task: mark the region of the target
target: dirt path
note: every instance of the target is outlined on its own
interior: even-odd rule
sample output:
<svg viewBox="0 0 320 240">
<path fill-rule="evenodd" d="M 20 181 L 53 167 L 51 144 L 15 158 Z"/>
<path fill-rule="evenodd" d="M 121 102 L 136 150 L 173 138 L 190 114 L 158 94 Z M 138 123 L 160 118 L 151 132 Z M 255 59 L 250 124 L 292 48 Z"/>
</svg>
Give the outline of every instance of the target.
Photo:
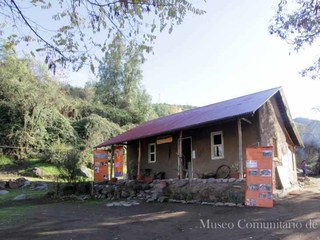
<svg viewBox="0 0 320 240">
<path fill-rule="evenodd" d="M 132 207 L 106 207 L 104 201 L 45 203 L 39 203 L 27 202 L 30 211 L 14 222 L 0 225 L 0 239 L 110 239 L 114 240 L 133 239 L 163 240 L 168 239 L 263 239 L 320 239 L 320 178 L 317 183 L 302 190 L 293 192 L 285 198 L 275 201 L 275 206 L 271 209 L 256 208 L 216 207 L 201 205 L 191 205 L 162 203 L 145 203 Z M 10 208 L 11 204 L 0 206 L 1 209 Z"/>
</svg>

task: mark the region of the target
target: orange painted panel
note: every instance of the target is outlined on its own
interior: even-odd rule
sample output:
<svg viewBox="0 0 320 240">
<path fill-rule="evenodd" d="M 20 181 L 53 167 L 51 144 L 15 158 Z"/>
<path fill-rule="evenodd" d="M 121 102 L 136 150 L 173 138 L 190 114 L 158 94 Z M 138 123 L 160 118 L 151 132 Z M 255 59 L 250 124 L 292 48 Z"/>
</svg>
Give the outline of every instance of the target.
<svg viewBox="0 0 320 240">
<path fill-rule="evenodd" d="M 108 162 L 109 158 L 109 151 L 105 150 L 95 150 L 93 151 L 94 157 L 94 181 L 97 182 L 107 181 L 109 178 Z"/>
<path fill-rule="evenodd" d="M 246 148 L 246 182 L 245 201 L 245 205 L 249 206 L 266 207 L 273 208 L 273 195 L 272 176 L 273 172 L 272 169 L 273 151 L 273 147 L 264 147 Z"/>
<path fill-rule="evenodd" d="M 113 148 L 114 154 L 114 176 L 117 177 L 123 177 L 123 172 L 124 154 L 124 147 L 122 146 L 118 146 Z"/>
</svg>

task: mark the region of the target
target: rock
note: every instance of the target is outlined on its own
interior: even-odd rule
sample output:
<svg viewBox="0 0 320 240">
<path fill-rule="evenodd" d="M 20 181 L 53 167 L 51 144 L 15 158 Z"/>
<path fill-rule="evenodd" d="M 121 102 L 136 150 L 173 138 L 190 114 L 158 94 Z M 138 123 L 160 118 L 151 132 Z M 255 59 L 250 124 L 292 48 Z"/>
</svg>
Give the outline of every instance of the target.
<svg viewBox="0 0 320 240">
<path fill-rule="evenodd" d="M 134 205 L 140 205 L 140 203 L 136 201 L 132 201 L 131 204 Z"/>
<path fill-rule="evenodd" d="M 145 183 L 144 182 L 141 186 L 142 190 L 147 191 L 149 188 L 150 190 L 150 185 Z"/>
<path fill-rule="evenodd" d="M 156 201 L 154 199 L 150 198 L 145 201 L 148 203 L 150 203 Z"/>
<path fill-rule="evenodd" d="M 180 188 L 181 188 L 187 185 L 188 184 L 188 180 L 179 180 L 176 184 L 177 187 Z"/>
<path fill-rule="evenodd" d="M 229 179 L 222 179 L 223 184 L 224 183 L 228 183 L 229 181 Z"/>
<path fill-rule="evenodd" d="M 32 169 L 32 172 L 33 176 L 41 178 L 43 177 L 43 172 L 41 168 L 37 167 L 36 167 Z"/>
<path fill-rule="evenodd" d="M 214 178 L 209 178 L 208 181 L 208 183 L 212 183 L 216 182 L 216 179 Z"/>
<path fill-rule="evenodd" d="M 9 191 L 5 190 L 0 190 L 0 195 L 4 195 L 9 193 Z"/>
<path fill-rule="evenodd" d="M 228 202 L 224 204 L 226 205 L 224 206 L 234 207 L 238 205 L 235 203 Z"/>
<path fill-rule="evenodd" d="M 11 189 L 17 189 L 18 188 L 18 184 L 14 181 L 9 181 L 8 183 L 8 187 Z"/>
<path fill-rule="evenodd" d="M 75 189 L 74 188 L 74 187 L 70 185 L 67 185 L 63 187 L 62 190 L 62 194 L 65 195 L 69 195 L 74 194 Z"/>
<path fill-rule="evenodd" d="M 160 203 L 167 202 L 168 201 L 168 197 L 164 196 L 162 196 L 158 198 L 158 202 L 162 202 Z"/>
<path fill-rule="evenodd" d="M 236 178 L 231 178 L 230 177 L 229 182 L 235 182 L 236 180 Z"/>
<path fill-rule="evenodd" d="M 0 182 L 0 189 L 5 189 L 7 184 L 7 182 L 1 181 Z"/>
<path fill-rule="evenodd" d="M 130 196 L 129 192 L 128 192 L 124 190 L 122 190 L 121 193 L 121 198 L 128 198 Z"/>
<path fill-rule="evenodd" d="M 216 204 L 215 202 L 215 206 L 224 206 L 225 204 L 221 202 L 217 202 Z"/>
<path fill-rule="evenodd" d="M 165 181 L 164 180 L 160 181 L 160 182 L 158 186 L 160 189 L 163 189 L 167 187 L 168 185 L 169 184 Z"/>
<path fill-rule="evenodd" d="M 48 190 L 48 184 L 44 182 L 37 182 L 39 183 L 35 183 L 34 188 L 34 190 L 41 190 L 39 191 L 44 190 Z"/>
<path fill-rule="evenodd" d="M 186 202 L 188 203 L 186 204 L 194 204 L 199 202 L 196 200 L 191 200 Z"/>
<path fill-rule="evenodd" d="M 77 184 L 76 187 L 76 194 L 84 195 L 85 194 L 90 194 L 91 192 L 91 184 L 88 182 L 81 182 Z"/>
<path fill-rule="evenodd" d="M 19 178 L 15 180 L 16 183 L 18 188 L 22 187 L 23 185 L 24 187 L 25 182 L 29 181 L 28 180 L 22 177 L 23 178 Z"/>
<path fill-rule="evenodd" d="M 101 190 L 101 194 L 108 195 L 110 193 L 112 193 L 113 194 L 115 190 L 113 186 L 111 185 L 108 185 L 104 186 L 105 187 Z"/>
<path fill-rule="evenodd" d="M 21 194 L 13 198 L 14 202 L 15 201 L 25 200 L 26 199 L 26 195 L 25 194 Z"/>
<path fill-rule="evenodd" d="M 82 175 L 87 178 L 91 178 L 93 177 L 92 172 L 92 170 L 87 168 L 86 166 L 81 166 L 80 169 Z"/>
<path fill-rule="evenodd" d="M 29 180 L 25 181 L 23 186 L 21 187 L 25 188 L 31 186 L 31 181 L 27 181 Z"/>
</svg>

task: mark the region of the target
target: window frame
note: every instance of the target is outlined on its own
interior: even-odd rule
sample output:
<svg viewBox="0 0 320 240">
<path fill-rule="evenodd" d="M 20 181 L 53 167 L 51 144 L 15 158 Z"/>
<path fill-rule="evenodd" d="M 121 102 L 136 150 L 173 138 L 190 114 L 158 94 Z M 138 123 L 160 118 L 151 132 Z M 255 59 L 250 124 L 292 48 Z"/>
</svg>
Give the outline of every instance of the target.
<svg viewBox="0 0 320 240">
<path fill-rule="evenodd" d="M 148 144 L 148 163 L 155 163 L 156 161 L 156 143 L 152 143 Z M 154 150 L 152 153 L 151 150 L 151 146 L 154 146 Z M 154 155 L 154 161 L 151 160 L 151 155 Z"/>
<path fill-rule="evenodd" d="M 216 132 L 212 132 L 210 133 L 211 151 L 211 160 L 215 160 L 224 159 L 224 150 L 225 150 L 224 146 L 224 142 L 223 131 L 214 131 Z M 220 156 L 214 156 L 214 150 L 215 146 L 221 146 L 222 148 L 222 155 Z M 214 136 L 218 136 L 216 135 L 221 135 L 221 144 L 214 144 Z"/>
</svg>

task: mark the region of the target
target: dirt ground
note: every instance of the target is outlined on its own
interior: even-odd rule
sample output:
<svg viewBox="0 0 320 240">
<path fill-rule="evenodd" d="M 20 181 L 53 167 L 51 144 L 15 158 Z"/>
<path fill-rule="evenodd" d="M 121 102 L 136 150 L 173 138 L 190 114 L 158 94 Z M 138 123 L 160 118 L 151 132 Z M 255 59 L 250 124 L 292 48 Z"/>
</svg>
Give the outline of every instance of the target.
<svg viewBox="0 0 320 240">
<path fill-rule="evenodd" d="M 315 179 L 317 183 L 291 193 L 285 197 L 275 201 L 275 207 L 270 209 L 243 207 L 214 207 L 206 205 L 167 203 L 142 203 L 138 206 L 126 207 L 106 207 L 106 201 L 62 202 L 27 201 L 18 203 L 28 207 L 25 212 L 19 219 L 5 221 L 1 220 L 0 229 L 0 239 L 106 239 L 114 240 L 131 239 L 142 239 L 155 240 L 178 239 L 288 239 L 320 239 L 320 179 Z M 0 210 L 11 210 L 15 203 L 0 204 Z"/>
</svg>

